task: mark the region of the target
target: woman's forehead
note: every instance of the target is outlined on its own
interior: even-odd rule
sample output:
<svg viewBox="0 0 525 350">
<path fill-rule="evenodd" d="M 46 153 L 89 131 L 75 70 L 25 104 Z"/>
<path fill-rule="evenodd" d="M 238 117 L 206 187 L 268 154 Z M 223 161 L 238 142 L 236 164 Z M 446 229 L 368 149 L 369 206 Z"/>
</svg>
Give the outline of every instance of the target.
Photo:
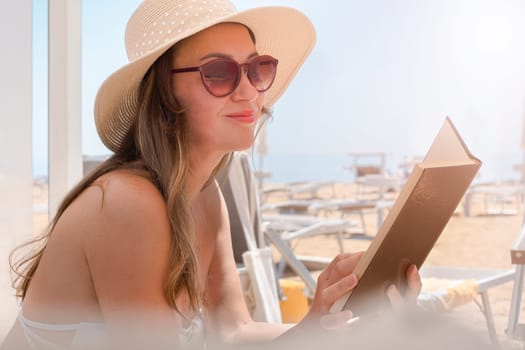
<svg viewBox="0 0 525 350">
<path fill-rule="evenodd" d="M 193 35 L 187 38 L 178 45 L 174 56 L 179 60 L 184 61 L 187 59 L 192 60 L 199 59 L 211 53 L 219 53 L 229 55 L 250 55 L 256 51 L 255 46 L 249 31 L 244 25 L 237 23 L 220 23 Z"/>
</svg>

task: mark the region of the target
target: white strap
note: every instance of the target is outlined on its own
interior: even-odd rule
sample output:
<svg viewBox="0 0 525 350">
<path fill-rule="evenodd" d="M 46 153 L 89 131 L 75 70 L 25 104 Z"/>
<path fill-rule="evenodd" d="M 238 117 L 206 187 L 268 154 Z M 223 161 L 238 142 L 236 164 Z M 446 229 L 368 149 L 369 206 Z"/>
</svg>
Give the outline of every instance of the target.
<svg viewBox="0 0 525 350">
<path fill-rule="evenodd" d="M 50 331 L 77 331 L 79 327 L 79 323 L 73 324 L 50 324 L 42 323 L 30 320 L 24 317 L 22 309 L 19 309 L 18 315 L 18 319 L 22 325 L 29 326 L 29 327 L 41 330 Z"/>
<path fill-rule="evenodd" d="M 57 350 L 64 350 L 68 349 L 64 346 L 61 346 L 50 341 L 38 334 L 32 329 L 30 327 L 37 329 L 44 330 L 58 330 L 62 331 L 70 329 L 64 329 L 59 326 L 72 326 L 70 325 L 48 325 L 37 322 L 32 321 L 27 319 L 23 315 L 22 309 L 20 307 L 17 317 L 19 323 L 23 331 L 27 341 L 30 346 L 33 350 L 40 350 L 44 349 Z M 59 329 L 55 329 L 54 326 L 58 326 Z M 77 330 L 74 327 L 72 330 Z"/>
</svg>

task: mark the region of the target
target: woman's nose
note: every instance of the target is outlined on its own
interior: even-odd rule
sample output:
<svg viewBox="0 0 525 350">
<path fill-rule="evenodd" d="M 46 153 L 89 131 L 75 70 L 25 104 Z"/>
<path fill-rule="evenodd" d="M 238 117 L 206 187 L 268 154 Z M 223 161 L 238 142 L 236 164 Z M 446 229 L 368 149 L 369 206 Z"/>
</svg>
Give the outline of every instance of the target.
<svg viewBox="0 0 525 350">
<path fill-rule="evenodd" d="M 243 66 L 241 68 L 241 75 L 240 79 L 239 84 L 232 94 L 232 98 L 235 100 L 243 100 L 252 101 L 256 99 L 259 93 L 250 81 L 247 74 L 247 67 Z"/>
</svg>

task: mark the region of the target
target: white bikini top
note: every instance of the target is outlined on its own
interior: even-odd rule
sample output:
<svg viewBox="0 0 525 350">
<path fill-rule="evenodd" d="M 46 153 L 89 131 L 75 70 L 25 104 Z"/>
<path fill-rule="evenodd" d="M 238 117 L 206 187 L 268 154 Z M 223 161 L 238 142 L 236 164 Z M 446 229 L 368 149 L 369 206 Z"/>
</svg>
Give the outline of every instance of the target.
<svg viewBox="0 0 525 350">
<path fill-rule="evenodd" d="M 108 344 L 107 331 L 104 323 L 92 323 L 84 322 L 69 324 L 50 324 L 38 322 L 28 319 L 23 314 L 22 306 L 18 311 L 17 319 L 31 348 L 35 350 L 80 350 L 105 348 Z M 204 322 L 202 318 L 202 313 L 198 313 L 191 321 L 190 325 L 186 328 L 181 328 L 179 332 L 179 343 L 185 347 L 195 349 L 200 348 L 205 349 L 205 331 Z M 71 331 L 75 332 L 72 342 L 69 346 L 65 346 L 55 343 L 35 332 L 35 330 L 63 332 Z"/>
</svg>

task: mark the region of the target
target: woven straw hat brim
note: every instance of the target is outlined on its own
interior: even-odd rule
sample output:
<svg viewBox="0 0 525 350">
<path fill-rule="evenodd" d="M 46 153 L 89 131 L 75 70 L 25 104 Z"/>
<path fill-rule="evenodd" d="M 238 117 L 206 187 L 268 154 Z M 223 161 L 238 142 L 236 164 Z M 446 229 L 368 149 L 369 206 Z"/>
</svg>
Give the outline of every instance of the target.
<svg viewBox="0 0 525 350">
<path fill-rule="evenodd" d="M 177 42 L 218 23 L 227 22 L 235 22 L 244 24 L 253 31 L 256 39 L 256 47 L 259 53 L 272 55 L 279 60 L 278 71 L 273 85 L 266 93 L 265 106 L 271 107 L 285 91 L 300 67 L 315 45 L 315 31 L 310 21 L 300 12 L 294 9 L 285 7 L 262 7 L 243 11 L 210 20 L 176 35 L 168 41 L 116 71 L 103 82 L 96 96 L 94 112 L 97 130 L 104 144 L 112 151 L 116 151 L 134 122 L 136 115 L 137 98 L 139 85 L 150 66 L 165 52 Z"/>
</svg>

